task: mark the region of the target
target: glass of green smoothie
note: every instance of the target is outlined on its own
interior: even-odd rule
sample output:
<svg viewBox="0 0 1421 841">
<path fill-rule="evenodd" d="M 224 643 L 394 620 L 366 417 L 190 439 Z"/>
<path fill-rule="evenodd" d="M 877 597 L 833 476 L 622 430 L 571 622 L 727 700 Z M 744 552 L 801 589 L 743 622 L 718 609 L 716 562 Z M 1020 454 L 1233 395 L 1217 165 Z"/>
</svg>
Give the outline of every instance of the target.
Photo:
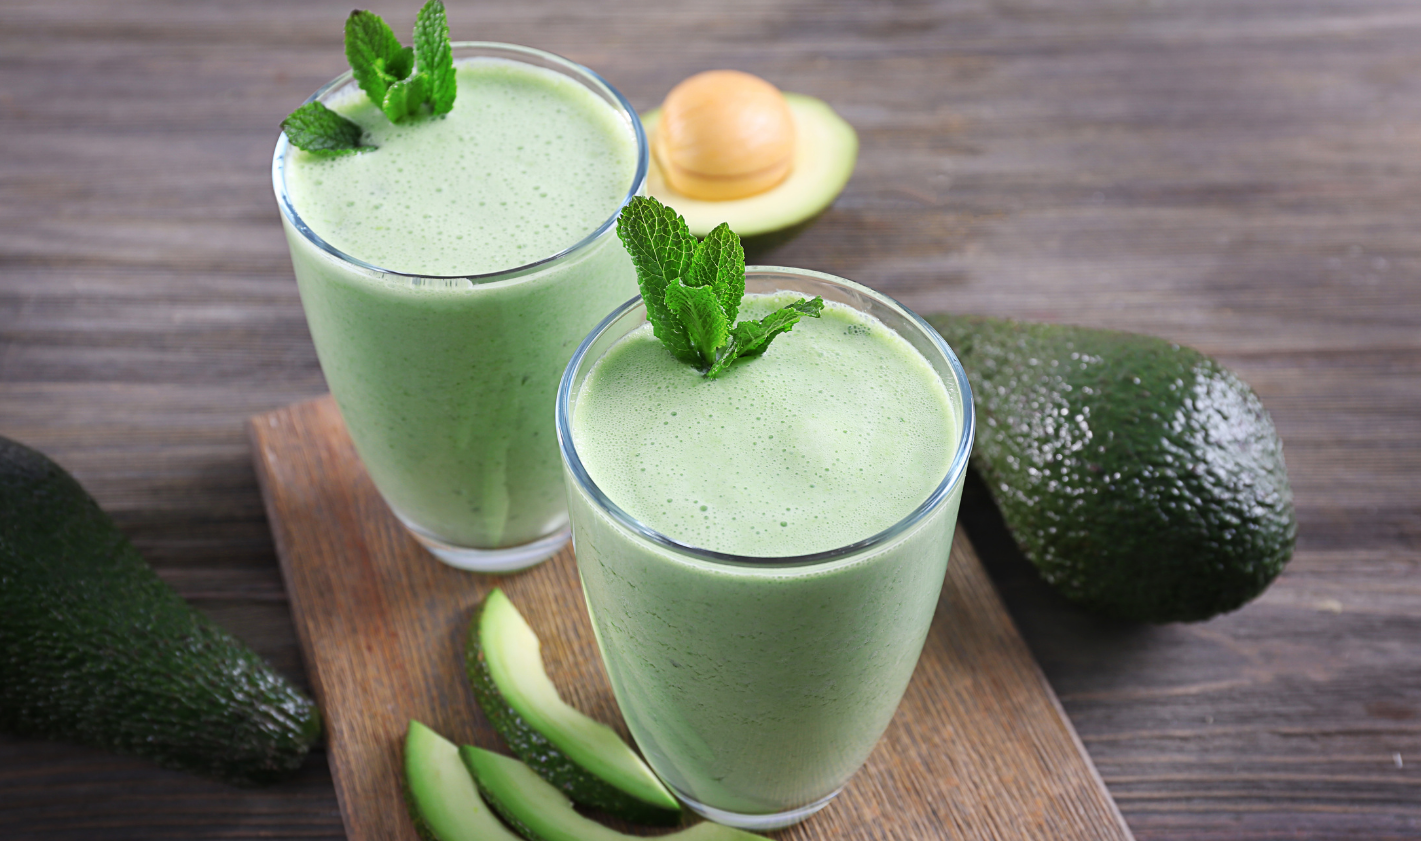
<svg viewBox="0 0 1421 841">
<path fill-rule="evenodd" d="M 748 268 L 742 317 L 757 318 L 801 297 L 823 297 L 822 317 L 802 320 L 757 358 L 737 363 L 713 380 L 674 358 L 653 335 L 640 297 L 620 307 L 583 341 L 561 379 L 556 419 L 579 569 L 599 645 L 623 716 L 651 767 L 693 810 L 721 823 L 761 831 L 796 823 L 826 805 L 865 761 L 891 719 L 917 662 L 941 591 L 975 426 L 970 388 L 957 357 L 927 323 L 890 298 L 850 281 L 812 271 L 764 266 Z"/>
<path fill-rule="evenodd" d="M 625 99 L 595 73 L 566 59 L 528 47 L 467 41 L 452 45 L 458 94 L 451 113 L 392 124 L 345 72 L 310 97 L 358 124 L 374 149 L 324 158 L 293 147 L 284 133 L 276 145 L 272 177 L 303 305 L 320 363 L 360 457 L 389 507 L 421 543 L 444 562 L 466 569 L 496 573 L 523 568 L 551 556 L 565 543 L 569 531 L 560 460 L 551 422 L 558 379 L 578 342 L 605 314 L 637 290 L 634 268 L 613 232 L 618 210 L 644 187 L 649 152 L 639 120 Z"/>
</svg>

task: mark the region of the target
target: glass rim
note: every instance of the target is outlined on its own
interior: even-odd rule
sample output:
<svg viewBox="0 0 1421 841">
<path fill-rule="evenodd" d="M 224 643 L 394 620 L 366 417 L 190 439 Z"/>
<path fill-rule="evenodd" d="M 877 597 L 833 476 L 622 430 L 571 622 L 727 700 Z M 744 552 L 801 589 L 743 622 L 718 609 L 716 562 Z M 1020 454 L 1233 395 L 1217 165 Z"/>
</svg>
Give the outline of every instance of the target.
<svg viewBox="0 0 1421 841">
<path fill-rule="evenodd" d="M 292 205 L 284 177 L 285 158 L 292 147 L 284 131 L 279 134 L 272 160 L 272 181 L 280 212 L 287 221 L 309 242 L 330 256 L 365 270 L 387 276 L 426 280 L 466 280 L 479 285 L 512 279 L 544 269 L 581 251 L 603 237 L 614 225 L 623 207 L 644 188 L 649 166 L 649 148 L 644 129 L 637 113 L 620 91 L 591 69 L 556 54 L 526 46 L 490 41 L 460 41 L 451 43 L 452 50 L 469 49 L 497 50 L 536 58 L 558 65 L 581 77 L 580 81 L 605 90 L 628 121 L 633 131 L 637 149 L 637 167 L 628 192 L 608 218 L 584 238 L 552 255 L 524 265 L 482 274 L 435 275 L 400 271 L 377 266 L 338 249 L 312 230 Z M 314 102 L 331 91 L 347 84 L 353 79 L 353 71 L 348 69 L 312 93 L 302 104 Z"/>
<path fill-rule="evenodd" d="M 578 488 L 617 523 L 642 538 L 671 551 L 721 565 L 767 569 L 799 567 L 826 564 L 883 546 L 903 535 L 943 504 L 966 472 L 975 435 L 975 408 L 969 381 L 957 355 L 935 329 L 912 310 L 887 295 L 850 280 L 814 270 L 776 266 L 747 266 L 747 277 L 753 273 L 785 273 L 825 281 L 860 292 L 901 313 L 923 333 L 948 362 L 961 396 L 962 411 L 957 446 L 946 474 L 925 500 L 899 521 L 877 533 L 850 544 L 809 554 L 790 556 L 752 556 L 721 552 L 682 543 L 639 521 L 607 497 L 586 470 L 571 439 L 570 415 L 573 381 L 588 351 L 613 324 L 644 302 L 638 294 L 608 315 L 578 346 L 560 380 L 555 407 L 555 426 L 559 448 Z"/>
</svg>

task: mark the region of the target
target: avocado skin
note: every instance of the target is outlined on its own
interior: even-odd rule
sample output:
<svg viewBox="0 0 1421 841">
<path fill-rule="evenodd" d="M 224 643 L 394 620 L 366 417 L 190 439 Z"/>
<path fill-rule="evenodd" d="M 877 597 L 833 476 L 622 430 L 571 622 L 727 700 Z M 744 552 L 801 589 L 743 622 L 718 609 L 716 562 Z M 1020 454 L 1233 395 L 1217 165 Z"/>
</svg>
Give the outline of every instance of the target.
<svg viewBox="0 0 1421 841">
<path fill-rule="evenodd" d="M 1080 327 L 942 315 L 928 318 L 959 355 L 973 388 L 978 417 L 973 467 L 980 472 L 1018 546 L 1045 578 L 1074 603 L 1113 618 L 1156 623 L 1203 620 L 1240 607 L 1263 591 L 1291 557 L 1296 537 L 1296 519 L 1279 436 L 1258 397 L 1237 376 L 1200 352 L 1153 337 Z"/>
<path fill-rule="evenodd" d="M 465 654 L 466 673 L 478 702 L 496 731 L 501 735 L 513 754 L 576 803 L 595 808 L 631 822 L 655 826 L 676 826 L 681 820 L 680 813 L 640 800 L 606 782 L 575 762 L 525 720 L 508 702 L 495 683 L 485 657 L 479 633 L 479 629 L 486 602 L 482 602 L 475 611 L 469 626 Z M 532 837 L 521 827 L 516 827 L 526 837 Z"/>
<path fill-rule="evenodd" d="M 444 841 L 437 836 L 424 818 L 410 785 L 406 774 L 401 774 L 401 794 L 416 834 L 423 841 Z"/>
<path fill-rule="evenodd" d="M 460 756 L 486 803 L 518 834 L 531 841 L 549 841 L 543 836 L 521 819 L 517 811 L 509 806 L 500 795 L 478 771 L 478 755 L 474 746 L 462 746 L 460 750 Z"/>
<path fill-rule="evenodd" d="M 194 610 L 152 571 L 110 518 L 71 476 L 43 454 L 0 436 L 0 731 L 22 736 L 64 740 L 149 758 L 164 766 L 214 777 L 238 786 L 276 782 L 297 769 L 322 730 L 317 707 L 249 649 Z"/>
</svg>

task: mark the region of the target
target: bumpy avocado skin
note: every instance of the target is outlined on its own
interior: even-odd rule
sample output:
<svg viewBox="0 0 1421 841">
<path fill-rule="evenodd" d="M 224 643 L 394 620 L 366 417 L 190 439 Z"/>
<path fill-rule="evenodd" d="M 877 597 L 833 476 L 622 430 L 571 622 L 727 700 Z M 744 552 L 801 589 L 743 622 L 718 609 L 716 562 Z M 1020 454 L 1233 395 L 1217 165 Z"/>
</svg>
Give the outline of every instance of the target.
<svg viewBox="0 0 1421 841">
<path fill-rule="evenodd" d="M 322 730 L 317 707 L 254 653 L 193 609 L 156 576 L 108 516 L 70 475 L 44 455 L 0 436 L 0 731 L 22 736 L 65 740 L 149 758 L 164 766 L 211 776 L 240 786 L 275 782 L 297 769 Z"/>
<path fill-rule="evenodd" d="M 1237 608 L 1261 593 L 1291 557 L 1296 537 L 1296 519 L 1279 436 L 1257 396 L 1237 376 L 1200 352 L 1149 336 L 1077 327 L 969 317 L 936 316 L 928 318 L 960 356 L 972 386 L 978 417 L 973 466 L 981 473 L 1017 543 L 1046 579 L 1071 600 L 1095 612 L 1122 619 L 1148 622 L 1199 621 Z"/>
</svg>

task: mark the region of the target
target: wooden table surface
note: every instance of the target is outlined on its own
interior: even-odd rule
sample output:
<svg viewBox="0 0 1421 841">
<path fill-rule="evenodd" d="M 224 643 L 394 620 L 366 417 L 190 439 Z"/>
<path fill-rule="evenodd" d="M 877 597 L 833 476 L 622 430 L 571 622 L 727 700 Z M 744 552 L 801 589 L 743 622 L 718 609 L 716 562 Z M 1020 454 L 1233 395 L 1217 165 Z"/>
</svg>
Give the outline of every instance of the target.
<svg viewBox="0 0 1421 841">
<path fill-rule="evenodd" d="M 1096 621 L 1059 601 L 1013 550 L 990 506 L 970 498 L 962 514 L 1011 611 L 1139 839 L 1421 838 L 1421 264 L 1421 6 L 1406 0 L 1146 0 L 875 2 L 870 0 L 580 3 L 575 0 L 453 2 L 454 37 L 536 44 L 593 66 L 645 110 L 678 78 L 709 67 L 739 67 L 830 101 L 861 133 L 858 172 L 832 211 L 765 261 L 831 271 L 872 285 L 915 307 L 1070 322 L 1154 333 L 1214 354 L 1255 386 L 1284 437 L 1301 526 L 1296 558 L 1270 590 L 1242 611 L 1204 624 L 1142 627 Z M 245 417 L 325 390 L 302 314 L 270 188 L 269 161 L 281 117 L 344 66 L 340 27 L 350 3 L 4 0 L 0 23 L 0 432 L 50 452 L 94 492 L 168 582 L 299 680 L 303 670 L 243 428 Z M 83 748 L 0 737 L 0 838 L 71 839 L 341 838 L 342 828 L 323 755 L 283 786 L 246 792 Z M 375 8 L 407 34 L 417 2 L 381 2 Z"/>
</svg>

